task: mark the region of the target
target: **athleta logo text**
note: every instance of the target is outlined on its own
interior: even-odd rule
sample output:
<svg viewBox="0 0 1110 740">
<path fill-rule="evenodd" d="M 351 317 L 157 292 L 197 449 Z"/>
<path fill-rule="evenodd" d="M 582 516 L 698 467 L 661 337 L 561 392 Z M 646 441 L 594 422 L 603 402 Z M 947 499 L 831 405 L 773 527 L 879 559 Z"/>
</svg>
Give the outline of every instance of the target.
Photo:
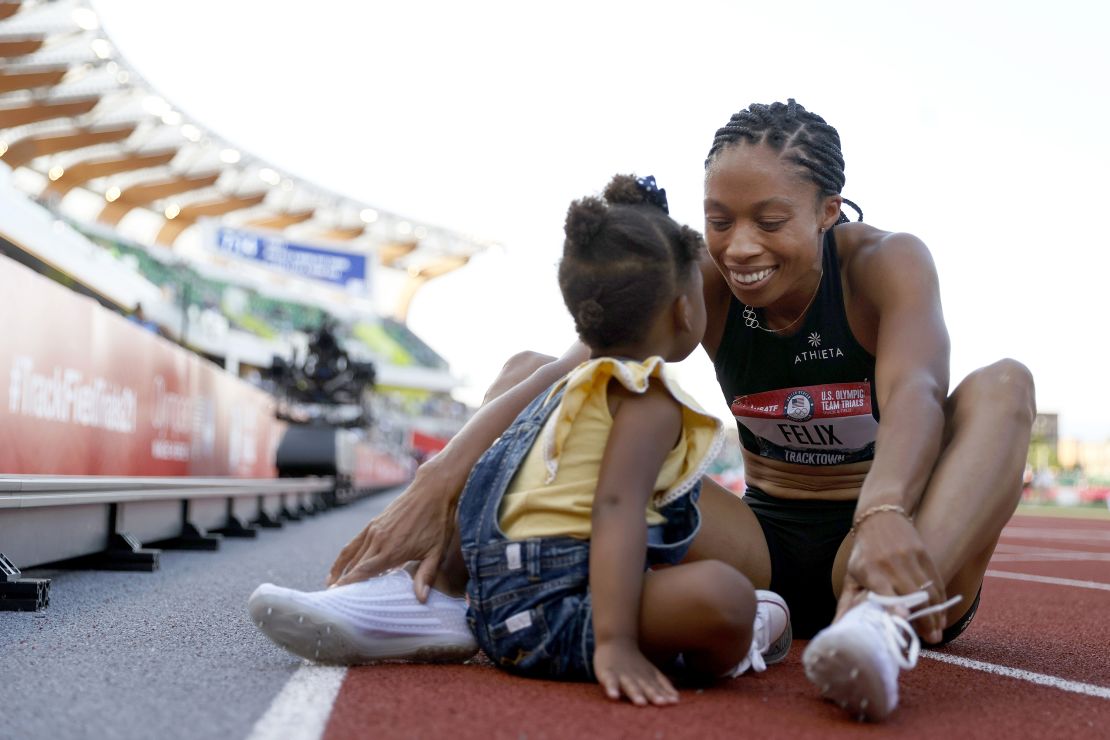
<svg viewBox="0 0 1110 740">
<path fill-rule="evenodd" d="M 835 348 L 813 350 L 803 351 L 795 356 L 794 364 L 815 360 L 821 360 L 833 358 L 843 357 L 844 355 L 840 348 L 834 347 Z"/>
</svg>

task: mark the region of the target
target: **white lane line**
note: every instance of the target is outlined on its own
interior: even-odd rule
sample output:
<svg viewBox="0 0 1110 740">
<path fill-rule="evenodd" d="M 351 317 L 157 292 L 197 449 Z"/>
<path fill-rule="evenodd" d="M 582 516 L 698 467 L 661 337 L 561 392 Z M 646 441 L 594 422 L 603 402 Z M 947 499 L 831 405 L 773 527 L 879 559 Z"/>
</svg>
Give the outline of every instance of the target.
<svg viewBox="0 0 1110 740">
<path fill-rule="evenodd" d="M 1110 553 L 1087 553 L 1075 551 L 1029 550 L 1022 551 L 1004 548 L 1000 544 L 991 560 L 999 562 L 1110 562 Z"/>
<path fill-rule="evenodd" d="M 1018 562 L 1024 560 L 1031 562 L 1062 561 L 1087 562 L 1110 562 L 1110 553 L 1089 553 L 1083 550 L 1064 550 L 1054 547 L 1034 547 L 1030 545 L 1013 545 L 1006 543 L 999 543 L 995 550 L 995 555 L 991 559 L 997 561 Z"/>
<path fill-rule="evenodd" d="M 320 666 L 305 663 L 295 672 L 274 700 L 265 714 L 255 723 L 247 740 L 319 740 L 323 734 L 335 700 L 347 671 L 346 667 Z"/>
<path fill-rule="evenodd" d="M 1069 692 L 1082 694 L 1104 699 L 1110 699 L 1110 687 L 1106 687 L 1068 680 L 1057 677 L 970 659 L 931 650 L 922 650 L 920 655 L 943 662 L 963 667 L 1017 679 Z"/>
<path fill-rule="evenodd" d="M 988 576 L 1017 580 L 1075 587 L 1110 591 L 1110 584 L 1090 581 L 1010 572 L 988 569 L 984 574 Z"/>
<path fill-rule="evenodd" d="M 1104 544 L 1110 541 L 1110 532 L 1105 529 L 1064 529 L 1007 525 L 1002 532 L 1002 538 L 1027 539 L 1072 540 L 1088 541 L 1093 544 Z"/>
</svg>

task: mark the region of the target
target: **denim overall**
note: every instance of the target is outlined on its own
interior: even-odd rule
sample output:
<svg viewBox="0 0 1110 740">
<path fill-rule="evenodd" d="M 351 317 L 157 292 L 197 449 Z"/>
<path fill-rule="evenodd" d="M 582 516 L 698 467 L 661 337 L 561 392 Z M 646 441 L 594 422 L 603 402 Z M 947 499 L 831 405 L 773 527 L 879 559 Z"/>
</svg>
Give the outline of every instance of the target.
<svg viewBox="0 0 1110 740">
<path fill-rule="evenodd" d="M 594 680 L 592 660 L 595 645 L 589 580 L 589 541 L 570 537 L 541 537 L 509 541 L 498 525 L 501 499 L 552 411 L 558 407 L 563 389 L 556 392 L 544 391 L 519 416 L 474 466 L 459 501 L 458 520 L 463 557 L 469 573 L 467 622 L 486 656 L 504 669 L 526 676 L 578 680 Z M 676 564 L 683 558 L 700 526 L 700 515 L 695 505 L 701 486 L 700 480 L 690 492 L 660 510 L 667 523 L 649 527 L 645 568 L 659 564 Z"/>
</svg>

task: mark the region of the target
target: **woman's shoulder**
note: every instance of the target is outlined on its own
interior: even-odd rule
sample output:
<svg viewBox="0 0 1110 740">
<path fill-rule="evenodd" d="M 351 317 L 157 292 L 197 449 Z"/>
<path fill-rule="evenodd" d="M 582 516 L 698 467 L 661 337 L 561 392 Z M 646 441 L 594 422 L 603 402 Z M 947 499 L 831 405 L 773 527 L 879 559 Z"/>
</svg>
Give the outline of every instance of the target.
<svg viewBox="0 0 1110 740">
<path fill-rule="evenodd" d="M 928 248 L 921 239 L 910 233 L 883 230 L 862 222 L 853 222 L 836 226 L 834 232 L 841 271 L 858 292 L 870 292 L 867 288 L 878 287 L 893 273 L 919 272 L 921 267 L 934 268 Z"/>
<path fill-rule="evenodd" d="M 928 249 L 920 239 L 909 233 L 885 231 L 863 223 L 851 223 L 837 226 L 834 231 L 844 291 L 844 302 L 851 330 L 859 343 L 871 354 L 878 352 L 878 329 L 883 317 L 897 314 L 914 316 L 913 321 L 925 321 L 931 316 L 940 316 L 940 292 L 936 268 Z"/>
</svg>

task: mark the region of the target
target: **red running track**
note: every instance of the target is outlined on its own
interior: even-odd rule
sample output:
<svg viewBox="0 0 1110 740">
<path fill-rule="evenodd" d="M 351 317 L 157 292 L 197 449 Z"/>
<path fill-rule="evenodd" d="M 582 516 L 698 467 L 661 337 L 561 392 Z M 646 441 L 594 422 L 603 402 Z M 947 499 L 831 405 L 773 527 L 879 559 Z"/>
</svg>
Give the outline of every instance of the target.
<svg viewBox="0 0 1110 740">
<path fill-rule="evenodd" d="M 1020 671 L 1016 677 L 945 662 L 924 654 L 916 669 L 902 676 L 900 709 L 883 725 L 857 724 L 832 704 L 822 701 L 804 676 L 800 658 L 805 643 L 796 643 L 786 661 L 763 674 L 743 676 L 703 690 L 683 689 L 680 704 L 665 708 L 639 708 L 607 700 L 596 685 L 527 680 L 510 676 L 482 661 L 463 666 L 383 665 L 348 670 L 324 732 L 326 740 L 357 738 L 559 738 L 568 737 L 705 738 L 747 736 L 806 738 L 854 737 L 1053 738 L 1110 737 L 1110 652 L 1105 639 L 1110 620 L 1110 521 L 1018 516 L 1007 527 L 985 583 L 980 610 L 970 629 L 943 655 Z M 1020 670 L 1048 677 L 1037 680 Z"/>
</svg>

